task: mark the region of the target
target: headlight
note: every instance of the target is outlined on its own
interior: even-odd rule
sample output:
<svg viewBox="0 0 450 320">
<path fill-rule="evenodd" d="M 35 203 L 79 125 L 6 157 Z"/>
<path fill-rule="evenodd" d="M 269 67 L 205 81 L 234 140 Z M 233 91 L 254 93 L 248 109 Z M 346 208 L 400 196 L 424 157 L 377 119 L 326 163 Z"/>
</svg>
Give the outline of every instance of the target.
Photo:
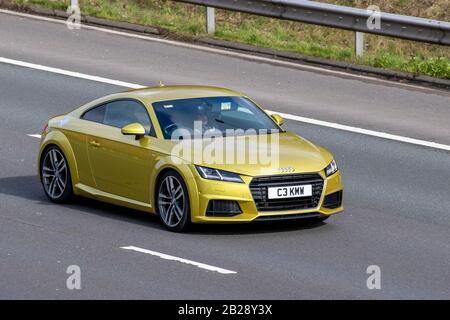
<svg viewBox="0 0 450 320">
<path fill-rule="evenodd" d="M 335 161 L 336 160 L 332 160 L 330 164 L 325 168 L 325 172 L 327 177 L 330 176 L 335 173 L 338 169 L 337 165 Z"/>
<path fill-rule="evenodd" d="M 238 174 L 226 171 L 210 168 L 200 166 L 196 166 L 197 171 L 199 172 L 200 176 L 206 179 L 225 181 L 243 183 L 243 181 L 239 175 Z"/>
</svg>

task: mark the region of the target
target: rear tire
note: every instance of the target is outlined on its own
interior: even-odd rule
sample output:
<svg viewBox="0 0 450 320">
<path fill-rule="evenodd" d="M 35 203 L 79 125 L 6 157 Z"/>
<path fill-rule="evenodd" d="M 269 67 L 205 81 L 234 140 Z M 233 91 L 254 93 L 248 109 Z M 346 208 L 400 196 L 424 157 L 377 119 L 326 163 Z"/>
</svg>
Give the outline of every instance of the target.
<svg viewBox="0 0 450 320">
<path fill-rule="evenodd" d="M 191 221 L 190 214 L 189 197 L 187 189 L 182 177 L 175 171 L 172 170 L 165 173 L 159 181 L 155 195 L 157 212 L 163 225 L 169 230 L 175 232 L 185 231 L 190 225 Z"/>
<path fill-rule="evenodd" d="M 59 203 L 66 203 L 73 195 L 73 190 L 70 169 L 66 157 L 60 148 L 54 145 L 46 149 L 42 156 L 42 160 L 40 165 L 41 181 L 45 194 L 52 202 Z"/>
</svg>

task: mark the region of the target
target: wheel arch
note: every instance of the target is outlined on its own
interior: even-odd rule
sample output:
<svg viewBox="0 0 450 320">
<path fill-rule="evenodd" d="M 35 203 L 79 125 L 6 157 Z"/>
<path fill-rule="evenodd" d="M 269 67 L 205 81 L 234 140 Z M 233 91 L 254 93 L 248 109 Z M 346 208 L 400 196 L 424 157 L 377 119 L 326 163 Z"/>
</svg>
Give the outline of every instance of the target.
<svg viewBox="0 0 450 320">
<path fill-rule="evenodd" d="M 187 164 L 182 164 L 176 165 L 171 163 L 165 162 L 159 166 L 158 170 L 154 170 L 156 171 L 151 181 L 150 195 L 152 204 L 156 214 L 158 209 L 156 204 L 157 192 L 158 186 L 162 177 L 166 172 L 171 171 L 175 171 L 182 177 L 183 181 L 186 186 L 188 193 L 189 202 L 191 213 L 191 217 L 194 212 L 198 211 L 198 197 L 195 196 L 198 195 L 198 189 L 196 184 L 194 175 L 193 175 L 191 170 Z"/>
<path fill-rule="evenodd" d="M 41 171 L 41 164 L 45 153 L 50 147 L 55 146 L 59 148 L 63 153 L 68 163 L 69 169 L 71 176 L 73 186 L 79 181 L 78 172 L 78 168 L 75 156 L 72 148 L 70 143 L 68 139 L 62 132 L 58 131 L 52 131 L 48 133 L 41 144 L 40 151 L 38 157 L 38 174 L 40 179 L 42 180 Z"/>
</svg>

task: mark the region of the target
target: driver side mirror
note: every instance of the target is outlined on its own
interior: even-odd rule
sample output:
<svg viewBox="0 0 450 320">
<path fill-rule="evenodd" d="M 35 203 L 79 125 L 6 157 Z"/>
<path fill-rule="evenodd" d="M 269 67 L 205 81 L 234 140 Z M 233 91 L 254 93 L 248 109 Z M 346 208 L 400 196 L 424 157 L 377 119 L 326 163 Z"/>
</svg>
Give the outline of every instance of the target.
<svg viewBox="0 0 450 320">
<path fill-rule="evenodd" d="M 137 138 L 135 139 L 138 140 L 142 138 L 145 134 L 146 133 L 144 127 L 139 123 L 132 123 L 125 126 L 121 129 L 121 133 L 124 135 L 133 135 Z"/>
<path fill-rule="evenodd" d="M 272 114 L 271 116 L 272 118 L 278 126 L 282 126 L 284 124 L 284 120 L 280 115 L 276 114 Z"/>
</svg>

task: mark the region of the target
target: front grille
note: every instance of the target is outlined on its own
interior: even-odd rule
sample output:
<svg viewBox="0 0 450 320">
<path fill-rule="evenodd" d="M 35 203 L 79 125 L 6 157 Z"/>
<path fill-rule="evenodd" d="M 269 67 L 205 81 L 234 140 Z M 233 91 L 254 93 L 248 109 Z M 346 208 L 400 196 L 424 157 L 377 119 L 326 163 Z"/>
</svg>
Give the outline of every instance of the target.
<svg viewBox="0 0 450 320">
<path fill-rule="evenodd" d="M 323 186 L 323 179 L 318 173 L 311 173 L 309 174 L 297 174 L 285 175 L 263 176 L 253 178 L 250 184 L 250 189 L 258 211 L 279 211 L 300 210 L 316 208 L 318 206 L 322 192 Z M 279 199 L 268 199 L 267 192 L 268 187 L 303 185 L 306 184 L 312 184 L 312 196 L 308 197 L 289 198 Z"/>
</svg>

